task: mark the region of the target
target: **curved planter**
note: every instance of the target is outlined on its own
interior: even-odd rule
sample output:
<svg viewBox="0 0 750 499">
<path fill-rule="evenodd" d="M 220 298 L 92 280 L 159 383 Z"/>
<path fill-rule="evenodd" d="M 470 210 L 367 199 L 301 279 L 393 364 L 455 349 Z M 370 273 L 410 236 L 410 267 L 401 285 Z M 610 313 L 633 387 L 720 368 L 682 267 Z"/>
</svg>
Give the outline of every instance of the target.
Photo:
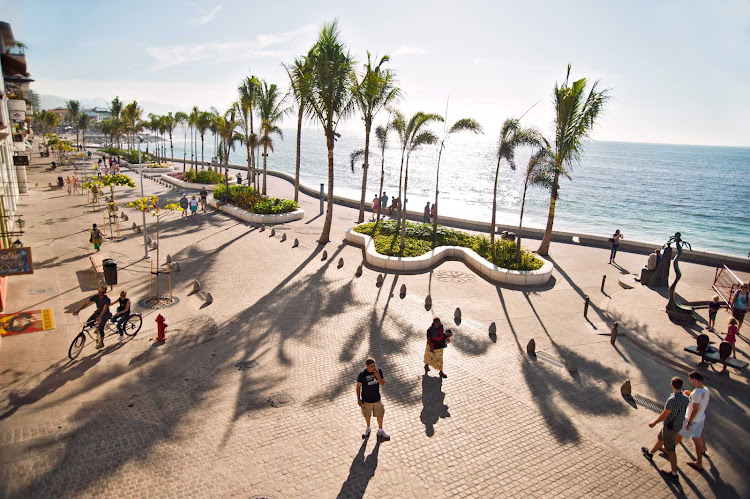
<svg viewBox="0 0 750 499">
<path fill-rule="evenodd" d="M 281 214 L 255 214 L 229 204 L 223 204 L 220 206 L 216 199 L 211 197 L 207 199 L 208 204 L 218 210 L 244 221 L 269 225 L 286 223 L 292 221 L 304 219 L 304 210 L 300 208 L 292 212 Z"/>
<path fill-rule="evenodd" d="M 430 268 L 440 263 L 447 258 L 459 259 L 476 273 L 494 282 L 520 286 L 538 286 L 548 282 L 552 274 L 553 267 L 552 263 L 538 256 L 535 256 L 544 262 L 540 269 L 531 271 L 523 271 L 511 270 L 499 267 L 489 262 L 470 249 L 456 246 L 442 246 L 435 249 L 418 257 L 393 257 L 380 254 L 376 252 L 374 242 L 370 236 L 358 233 L 351 228 L 346 230 L 345 239 L 354 244 L 365 248 L 365 258 L 368 264 L 381 269 L 395 271 L 414 272 Z"/>
<path fill-rule="evenodd" d="M 168 173 L 172 172 L 173 171 L 173 167 L 154 168 L 150 168 L 146 167 L 143 171 L 145 175 L 146 174 Z"/>
<path fill-rule="evenodd" d="M 169 175 L 163 174 L 160 179 L 177 186 L 185 189 L 200 190 L 204 188 L 208 191 L 212 191 L 220 184 L 203 184 L 186 182 L 175 178 Z M 235 179 L 230 179 L 228 184 L 232 185 L 236 183 Z M 144 169 L 144 173 L 147 173 L 147 169 Z"/>
</svg>

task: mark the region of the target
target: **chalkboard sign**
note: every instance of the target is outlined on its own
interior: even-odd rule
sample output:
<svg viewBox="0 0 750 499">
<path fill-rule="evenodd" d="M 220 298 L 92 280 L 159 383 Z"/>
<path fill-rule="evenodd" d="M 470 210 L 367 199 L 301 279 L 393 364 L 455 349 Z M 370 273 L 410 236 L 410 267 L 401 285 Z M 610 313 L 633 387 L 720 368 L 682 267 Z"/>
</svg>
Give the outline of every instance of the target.
<svg viewBox="0 0 750 499">
<path fill-rule="evenodd" d="M 26 274 L 33 274 L 33 266 L 31 248 L 27 247 L 22 248 L 18 248 L 0 249 L 0 276 L 4 276 Z"/>
</svg>

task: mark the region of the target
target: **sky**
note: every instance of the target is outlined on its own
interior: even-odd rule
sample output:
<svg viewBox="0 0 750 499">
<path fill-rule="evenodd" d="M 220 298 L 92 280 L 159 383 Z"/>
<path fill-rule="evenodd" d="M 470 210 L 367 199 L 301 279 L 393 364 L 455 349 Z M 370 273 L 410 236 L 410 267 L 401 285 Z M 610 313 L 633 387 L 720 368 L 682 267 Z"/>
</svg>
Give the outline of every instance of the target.
<svg viewBox="0 0 750 499">
<path fill-rule="evenodd" d="M 683 0 L 608 2 L 594 1 L 450 1 L 382 0 L 377 3 L 327 0 L 270 2 L 217 0 L 145 1 L 0 0 L 0 20 L 11 23 L 15 37 L 28 45 L 27 61 L 36 92 L 78 99 L 96 98 L 147 101 L 183 108 L 226 109 L 236 97 L 236 86 L 250 73 L 287 89 L 287 77 L 282 65 L 307 52 L 323 24 L 337 18 L 344 41 L 361 65 L 368 50 L 374 55 L 389 54 L 404 95 L 398 107 L 408 115 L 419 110 L 444 114 L 448 103 L 448 122 L 469 116 L 479 121 L 488 134 L 496 134 L 505 117 L 518 117 L 534 106 L 522 120 L 551 136 L 554 116 L 551 96 L 555 83 L 564 81 L 567 64 L 572 63 L 572 79 L 585 78 L 611 89 L 611 100 L 591 136 L 598 140 L 707 145 L 750 146 L 750 2 L 737 0 L 698 1 Z M 341 125 L 342 130 L 362 128 L 358 115 Z M 296 119 L 291 116 L 283 125 L 293 129 Z"/>
</svg>

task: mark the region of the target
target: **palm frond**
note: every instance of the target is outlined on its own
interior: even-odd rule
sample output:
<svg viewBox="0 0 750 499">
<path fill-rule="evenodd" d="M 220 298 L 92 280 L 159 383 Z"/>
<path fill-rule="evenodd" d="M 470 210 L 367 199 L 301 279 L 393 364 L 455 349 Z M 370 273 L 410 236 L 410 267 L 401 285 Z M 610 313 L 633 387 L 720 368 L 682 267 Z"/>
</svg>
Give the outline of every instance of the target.
<svg viewBox="0 0 750 499">
<path fill-rule="evenodd" d="M 476 134 L 483 133 L 483 130 L 481 126 L 476 120 L 469 118 L 465 118 L 457 121 L 453 124 L 449 130 L 448 134 L 451 134 L 462 131 L 470 131 Z"/>
</svg>

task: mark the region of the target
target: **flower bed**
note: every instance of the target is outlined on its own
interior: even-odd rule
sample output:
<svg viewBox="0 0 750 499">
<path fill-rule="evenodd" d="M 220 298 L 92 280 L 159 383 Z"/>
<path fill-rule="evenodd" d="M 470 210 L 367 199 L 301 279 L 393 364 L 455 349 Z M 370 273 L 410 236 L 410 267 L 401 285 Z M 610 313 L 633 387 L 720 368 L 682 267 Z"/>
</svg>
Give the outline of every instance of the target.
<svg viewBox="0 0 750 499">
<path fill-rule="evenodd" d="M 395 230 L 395 222 L 389 227 L 387 222 L 377 225 L 387 225 L 383 232 L 373 223 L 363 224 L 347 230 L 345 237 L 347 241 L 364 247 L 366 261 L 372 266 L 387 270 L 413 272 L 430 269 L 446 259 L 460 259 L 475 272 L 491 281 L 514 285 L 542 285 L 549 281 L 553 268 L 552 263 L 527 252 L 523 253 L 521 263 L 527 262 L 534 270 L 512 270 L 492 263 L 472 248 L 482 249 L 486 245 L 489 249 L 489 240 L 483 236 L 474 236 L 458 231 L 439 227 L 437 245 L 433 248 L 429 240 L 424 240 L 424 236 L 431 237 L 431 225 L 410 223 L 407 227 L 407 234 L 411 232 L 411 237 L 406 238 L 406 247 L 402 253 L 399 247 L 399 235 Z M 504 241 L 496 241 L 496 256 L 501 257 L 511 253 L 509 245 L 515 253 L 515 244 Z M 388 256 L 380 251 L 393 253 L 397 256 Z"/>
<path fill-rule="evenodd" d="M 216 187 L 213 192 L 213 196 L 216 200 L 230 204 L 251 213 L 260 214 L 280 214 L 293 212 L 299 208 L 298 203 L 290 200 L 275 198 L 265 197 L 259 194 L 252 186 L 242 185 L 230 185 L 228 195 L 227 194 L 226 186 L 222 185 Z"/>
</svg>

